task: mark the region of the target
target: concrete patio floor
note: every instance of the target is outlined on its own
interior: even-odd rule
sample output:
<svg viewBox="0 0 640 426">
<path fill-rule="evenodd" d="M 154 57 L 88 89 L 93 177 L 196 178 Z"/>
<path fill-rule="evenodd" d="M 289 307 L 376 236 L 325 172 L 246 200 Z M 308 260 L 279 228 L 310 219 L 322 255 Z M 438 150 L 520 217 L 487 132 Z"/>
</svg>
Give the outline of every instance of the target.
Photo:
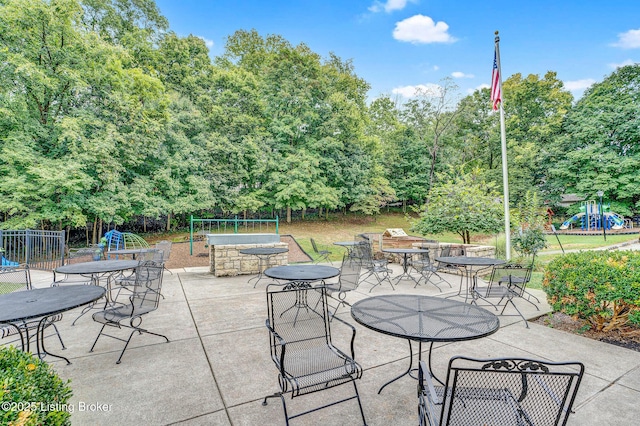
<svg viewBox="0 0 640 426">
<path fill-rule="evenodd" d="M 267 407 L 261 404 L 263 397 L 278 391 L 277 371 L 270 358 L 267 332 L 264 325 L 267 313 L 264 281 L 255 288 L 246 282 L 252 276 L 214 277 L 204 268 L 187 268 L 165 273 L 162 299 L 158 310 L 144 318 L 144 325 L 152 331 L 167 335 L 170 344 L 155 335 L 134 335 L 120 365 L 115 364 L 124 343 L 113 339 L 101 338 L 93 353 L 88 352 L 100 328 L 87 314 L 71 326 L 79 311 L 66 312 L 59 328 L 67 348 L 62 352 L 56 339 L 47 339 L 47 349 L 70 358 L 72 365 L 52 358 L 48 359 L 62 378 L 72 380 L 72 425 L 284 425 L 284 416 L 280 400 L 271 398 Z M 433 360 L 434 372 L 444 376 L 448 360 L 456 354 L 481 358 L 517 356 L 555 361 L 582 361 L 587 369 L 569 423 L 575 425 L 619 424 L 626 425 L 637 424 L 640 411 L 640 353 L 535 324 L 528 329 L 515 317 L 500 317 L 501 329 L 493 335 L 474 341 L 443 344 L 434 347 Z M 417 425 L 416 380 L 405 377 L 386 387 L 381 394 L 376 394 L 380 386 L 406 369 L 409 361 L 407 341 L 373 332 L 357 324 L 345 308 L 338 314 L 356 327 L 355 357 L 365 370 L 358 385 L 368 425 Z M 353 425 L 361 423 L 357 403 L 351 401 L 293 420 L 292 425 Z M 351 386 L 343 386 L 286 401 L 289 412 L 296 413 L 352 390 Z M 454 291 L 445 286 L 442 294 L 432 284 L 415 287 L 412 281 L 401 281 L 396 287 L 395 293 L 445 295 Z M 372 285 L 365 283 L 346 297 L 352 303 L 362 298 L 393 292 L 387 285 L 369 291 Z M 348 349 L 348 330 L 334 322 L 332 328 L 336 346 Z M 539 311 L 520 300 L 518 304 L 530 318 L 546 313 L 550 308 L 542 301 Z M 33 271 L 34 287 L 48 286 L 53 278 L 46 273 Z M 443 275 L 457 288 L 459 276 Z M 392 265 L 397 275 L 401 267 Z M 535 293 L 544 300 L 542 292 Z"/>
</svg>

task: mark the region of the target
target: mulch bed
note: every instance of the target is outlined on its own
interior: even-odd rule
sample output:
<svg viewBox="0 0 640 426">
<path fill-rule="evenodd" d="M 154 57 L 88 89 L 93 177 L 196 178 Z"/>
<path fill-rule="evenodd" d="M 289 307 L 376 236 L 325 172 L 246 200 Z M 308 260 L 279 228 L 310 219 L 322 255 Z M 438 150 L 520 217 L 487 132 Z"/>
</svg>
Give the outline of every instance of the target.
<svg viewBox="0 0 640 426">
<path fill-rule="evenodd" d="M 591 330 L 583 320 L 578 320 L 568 315 L 558 312 L 540 317 L 532 322 L 583 336 L 589 338 L 618 346 L 640 352 L 640 330 L 636 329 L 630 327 L 624 330 L 619 330 L 608 332 L 599 332 Z"/>
</svg>

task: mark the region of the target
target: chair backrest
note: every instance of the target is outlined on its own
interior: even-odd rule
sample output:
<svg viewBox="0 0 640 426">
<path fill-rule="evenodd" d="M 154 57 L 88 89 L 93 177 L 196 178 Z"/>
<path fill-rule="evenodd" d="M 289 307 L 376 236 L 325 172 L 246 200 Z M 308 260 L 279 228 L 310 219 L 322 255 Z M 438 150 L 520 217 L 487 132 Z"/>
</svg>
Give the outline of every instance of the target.
<svg viewBox="0 0 640 426">
<path fill-rule="evenodd" d="M 441 416 L 441 425 L 485 424 L 516 425 L 564 425 L 571 411 L 584 371 L 584 365 L 578 362 L 556 363 L 517 358 L 483 359 L 475 359 L 463 357 L 455 357 L 450 360 L 446 383 L 448 390 L 444 392 Z"/>
<path fill-rule="evenodd" d="M 430 252 L 424 252 L 422 253 L 418 253 L 414 255 L 416 257 L 412 257 L 412 260 L 415 264 L 420 265 L 426 268 L 432 266 L 433 264 L 431 259 Z"/>
<path fill-rule="evenodd" d="M 154 260 L 159 260 L 163 262 L 166 262 L 170 257 L 170 253 L 172 245 L 172 241 L 163 240 L 158 242 L 155 245 L 155 249 L 159 251 L 161 254 L 160 258 Z"/>
<path fill-rule="evenodd" d="M 370 261 L 373 259 L 373 241 L 368 237 L 364 234 L 356 234 L 354 241 L 359 244 L 358 247 L 360 248 L 363 259 Z"/>
<path fill-rule="evenodd" d="M 315 253 L 318 253 L 319 251 L 316 243 L 314 239 L 315 238 L 310 238 L 310 239 L 312 246 L 313 249 Z"/>
<path fill-rule="evenodd" d="M 531 265 L 527 267 L 517 264 L 508 264 L 504 265 L 498 265 L 493 268 L 492 274 L 490 280 L 490 285 L 508 285 L 516 294 L 521 295 L 525 291 L 526 285 L 530 280 L 532 269 Z"/>
<path fill-rule="evenodd" d="M 162 253 L 161 251 L 154 248 L 155 249 L 147 249 L 140 252 L 136 257 L 136 259 L 142 262 L 147 261 L 163 262 L 162 261 Z"/>
<path fill-rule="evenodd" d="M 272 284 L 267 287 L 268 324 L 286 343 L 285 359 L 290 357 L 295 358 L 302 353 L 309 354 L 316 348 L 326 347 L 330 342 L 330 323 L 328 319 L 326 290 L 323 286 L 317 287 L 306 286 L 291 288 L 285 286 Z M 271 333 L 271 354 L 274 361 L 280 365 L 282 347 Z M 311 359 L 305 363 L 295 362 L 294 365 L 305 365 L 311 369 L 317 369 Z M 303 375 L 298 371 L 295 375 Z"/>
<path fill-rule="evenodd" d="M 5 294 L 17 291 L 31 290 L 32 287 L 31 282 L 30 273 L 28 268 L 12 267 L 0 267 L 0 294 Z"/>
<path fill-rule="evenodd" d="M 134 284 L 133 293 L 131 299 L 134 309 L 133 314 L 135 315 L 150 312 L 157 309 L 161 295 L 161 291 L 164 268 L 162 264 L 152 261 L 142 261 L 136 268 L 134 274 Z"/>
<path fill-rule="evenodd" d="M 449 256 L 464 256 L 464 248 L 462 247 L 450 247 Z"/>
<path fill-rule="evenodd" d="M 355 290 L 358 287 L 362 264 L 363 263 L 345 254 L 342 261 L 342 265 L 340 269 L 339 284 L 339 290 L 342 292 Z"/>
<path fill-rule="evenodd" d="M 439 256 L 443 257 L 447 257 L 451 255 L 450 253 L 451 251 L 451 246 L 449 245 L 447 245 L 443 247 L 442 248 Z"/>
<path fill-rule="evenodd" d="M 88 247 L 76 248 L 68 248 L 68 255 L 65 261 L 66 264 L 70 264 L 86 262 L 92 261 L 97 258 L 99 260 L 103 258 L 104 254 L 103 249 L 96 245 L 92 245 Z"/>
</svg>

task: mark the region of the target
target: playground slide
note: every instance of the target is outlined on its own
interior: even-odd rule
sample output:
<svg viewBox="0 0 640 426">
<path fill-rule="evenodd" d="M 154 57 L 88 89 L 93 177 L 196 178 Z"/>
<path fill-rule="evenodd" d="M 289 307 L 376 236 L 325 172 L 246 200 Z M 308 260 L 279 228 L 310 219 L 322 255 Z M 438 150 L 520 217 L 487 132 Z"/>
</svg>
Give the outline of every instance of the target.
<svg viewBox="0 0 640 426">
<path fill-rule="evenodd" d="M 19 266 L 19 263 L 17 262 L 11 261 L 7 259 L 2 255 L 1 257 L 0 255 L 1 261 L 1 266 L 6 266 L 15 267 Z"/>
<path fill-rule="evenodd" d="M 560 229 L 563 230 L 568 229 L 572 221 L 578 221 L 586 214 L 582 213 L 579 213 L 566 220 L 560 227 Z"/>
<path fill-rule="evenodd" d="M 609 218 L 613 222 L 612 229 L 622 229 L 624 226 L 624 219 L 617 214 L 615 213 L 605 213 L 605 217 Z"/>
</svg>

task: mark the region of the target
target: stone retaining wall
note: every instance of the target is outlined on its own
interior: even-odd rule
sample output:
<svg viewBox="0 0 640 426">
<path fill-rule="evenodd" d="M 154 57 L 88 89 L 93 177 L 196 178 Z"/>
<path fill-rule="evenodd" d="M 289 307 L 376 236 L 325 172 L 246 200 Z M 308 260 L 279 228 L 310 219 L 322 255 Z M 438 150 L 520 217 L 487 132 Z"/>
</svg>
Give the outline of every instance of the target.
<svg viewBox="0 0 640 426">
<path fill-rule="evenodd" d="M 284 242 L 278 243 L 252 244 L 210 245 L 210 272 L 217 276 L 233 276 L 247 274 L 258 274 L 259 260 L 257 256 L 240 254 L 239 251 L 243 249 L 254 248 L 283 248 L 288 249 L 288 244 Z M 269 257 L 269 267 L 284 265 L 288 265 L 288 252 Z M 262 265 L 266 268 L 268 266 Z"/>
</svg>

